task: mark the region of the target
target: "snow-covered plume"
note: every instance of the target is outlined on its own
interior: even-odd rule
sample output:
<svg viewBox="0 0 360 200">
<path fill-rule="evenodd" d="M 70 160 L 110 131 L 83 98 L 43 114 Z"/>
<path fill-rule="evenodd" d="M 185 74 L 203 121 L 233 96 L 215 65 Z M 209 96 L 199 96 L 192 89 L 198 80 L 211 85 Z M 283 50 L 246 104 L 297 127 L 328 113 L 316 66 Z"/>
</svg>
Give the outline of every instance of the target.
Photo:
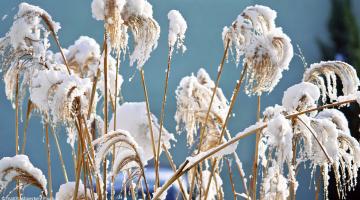
<svg viewBox="0 0 360 200">
<path fill-rule="evenodd" d="M 218 144 L 221 129 L 218 127 L 221 126 L 225 119 L 229 108 L 227 99 L 220 88 L 217 88 L 206 125 L 205 122 L 206 114 L 208 110 L 215 85 L 208 74 L 204 69 L 200 69 L 195 77 L 194 75 L 184 77 L 177 88 L 176 92 L 177 106 L 177 110 L 175 115 L 175 119 L 177 123 L 177 130 L 181 132 L 180 127 L 183 125 L 187 133 L 188 144 L 192 145 L 200 124 L 205 127 L 204 141 L 201 145 L 203 149 L 201 150 L 206 150 Z"/>
<path fill-rule="evenodd" d="M 334 101 L 338 99 L 337 88 L 337 80 L 339 77 L 342 84 L 342 92 L 344 96 L 354 95 L 357 91 L 360 84 L 356 71 L 352 66 L 344 62 L 338 61 L 325 61 L 318 63 L 312 64 L 305 72 L 303 76 L 303 81 L 310 82 L 318 86 L 320 89 L 322 97 L 322 101 L 325 102 L 328 97 L 330 101 Z"/>
<path fill-rule="evenodd" d="M 317 106 L 317 101 L 320 97 L 320 93 L 319 88 L 315 85 L 311 83 L 305 82 L 301 82 L 290 87 L 285 91 L 283 96 L 282 103 L 283 107 L 285 108 L 288 113 L 294 112 L 303 111 L 307 109 L 313 108 Z"/>
<path fill-rule="evenodd" d="M 98 66 L 99 68 L 101 54 L 99 45 L 94 39 L 87 36 L 81 36 L 73 43 L 75 44 L 71 45 L 66 49 L 63 49 L 65 53 L 65 56 L 68 62 L 69 67 L 72 71 L 72 72 L 83 78 L 86 77 L 91 78 L 95 76 Z M 62 59 L 60 53 L 55 53 L 53 59 L 55 63 L 60 63 L 64 64 Z"/>
<path fill-rule="evenodd" d="M 179 49 L 181 49 L 183 53 L 184 52 L 186 51 L 186 46 L 184 45 L 185 33 L 187 29 L 187 24 L 185 20 L 179 11 L 175 10 L 171 10 L 168 14 L 169 24 L 169 28 L 168 41 L 170 49 L 170 56 L 172 53 L 174 48 Z"/>
<path fill-rule="evenodd" d="M 117 108 L 116 129 L 120 129 L 128 131 L 129 133 L 134 139 L 138 145 L 142 147 L 144 151 L 143 151 L 142 155 L 146 162 L 153 159 L 153 154 L 152 149 L 150 128 L 148 124 L 146 106 L 145 102 L 126 102 Z M 171 147 L 170 141 L 176 141 L 173 134 L 169 133 L 163 126 L 162 133 L 161 141 L 169 150 Z M 156 145 L 158 142 L 160 125 L 158 123 L 156 116 L 152 114 L 151 116 L 152 122 L 152 126 L 154 137 L 154 141 Z M 109 130 L 112 130 L 114 126 L 114 116 L 109 123 Z"/>
<path fill-rule="evenodd" d="M 34 69 L 40 68 L 44 68 L 44 66 L 46 55 L 46 51 L 50 46 L 48 39 L 49 34 L 55 35 L 60 28 L 59 24 L 53 21 L 51 17 L 47 12 L 40 8 L 26 3 L 20 3 L 18 13 L 14 16 L 14 21 L 10 29 L 3 38 L 0 38 L 0 56 L 2 59 L 2 65 L 1 67 L 4 74 L 4 78 L 7 98 L 12 101 L 14 101 L 16 93 L 16 86 L 19 81 L 21 84 L 19 89 L 20 103 L 25 93 L 25 89 L 29 82 L 29 77 L 31 77 Z"/>
<path fill-rule="evenodd" d="M 268 122 L 268 127 L 262 131 L 264 135 L 267 138 L 266 143 L 269 149 L 269 151 L 274 151 L 275 153 L 276 159 L 279 164 L 283 164 L 287 161 L 289 162 L 291 161 L 293 152 L 292 151 L 292 144 L 293 134 L 291 125 L 291 121 L 285 118 L 283 115 L 279 114 L 272 119 Z M 262 158 L 265 159 L 267 158 Z"/>
<path fill-rule="evenodd" d="M 110 37 L 111 46 L 118 50 L 126 51 L 128 43 L 128 36 L 127 29 L 129 28 L 133 34 L 134 42 L 134 49 L 130 56 L 130 64 L 132 65 L 136 62 L 138 68 L 140 69 L 150 57 L 150 53 L 157 47 L 157 42 L 160 35 L 160 27 L 153 17 L 152 5 L 147 0 L 93 0 L 92 5 L 92 12 L 95 19 L 100 20 L 105 20 L 105 26 L 109 33 Z"/>
<path fill-rule="evenodd" d="M 111 131 L 97 139 L 93 141 L 93 145 L 96 146 L 95 162 L 95 166 L 98 173 L 100 172 L 100 167 L 107 154 L 112 153 L 112 148 L 115 144 L 115 156 L 114 163 L 112 167 L 112 175 L 115 176 L 119 173 L 127 169 L 133 168 L 137 170 L 142 177 L 144 174 L 144 167 L 147 163 L 147 161 L 144 157 L 144 153 L 143 149 L 139 146 L 135 140 L 128 131 L 119 129 L 116 131 Z"/>
<path fill-rule="evenodd" d="M 61 185 L 60 186 L 59 190 L 56 194 L 55 199 L 58 200 L 66 200 L 73 199 L 76 183 L 74 182 L 68 182 Z M 85 189 L 83 184 L 81 180 L 79 182 L 77 197 L 76 199 L 86 200 L 90 200 L 91 198 L 91 193 L 89 188 L 86 188 L 86 197 L 85 194 Z M 97 197 L 95 192 L 95 198 Z"/>
<path fill-rule="evenodd" d="M 245 89 L 248 94 L 255 94 L 260 95 L 264 92 L 271 92 L 273 88 L 277 85 L 282 76 L 282 71 L 287 70 L 290 62 L 293 56 L 293 49 L 290 38 L 284 33 L 281 28 L 275 25 L 276 12 L 268 7 L 259 5 L 247 7 L 237 18 L 230 27 L 224 27 L 222 35 L 225 47 L 229 41 L 229 47 L 231 51 L 235 50 L 236 58 L 236 64 L 240 63 L 240 59 L 243 55 L 244 66 L 248 66 L 247 83 Z"/>
<path fill-rule="evenodd" d="M 41 190 L 43 195 L 47 196 L 47 188 L 46 190 L 47 181 L 41 170 L 33 166 L 29 159 L 27 155 L 17 155 L 13 157 L 3 157 L 0 161 L 0 193 L 4 190 L 11 181 L 19 181 L 23 186 L 30 185 L 37 187 Z"/>
<path fill-rule="evenodd" d="M 69 75 L 64 71 L 58 70 L 55 65 L 53 69 L 37 71 L 31 79 L 30 94 L 30 99 L 42 113 L 50 119 L 52 123 L 65 122 L 71 121 L 77 114 L 83 114 L 87 112 L 92 86 L 90 79 L 86 78 L 82 79 L 75 75 Z M 60 65 L 59 69 L 64 69 Z"/>
<path fill-rule="evenodd" d="M 81 78 L 89 78 L 92 82 L 97 75 L 98 81 L 97 88 L 102 96 L 102 98 L 105 94 L 104 87 L 104 73 L 102 73 L 104 68 L 103 65 L 104 61 L 103 56 L 100 51 L 100 46 L 94 39 L 87 36 L 80 36 L 78 40 L 76 40 L 74 44 L 70 46 L 66 49 L 64 49 L 66 59 L 71 70 L 73 74 Z M 118 64 L 114 58 L 108 53 L 107 71 L 108 69 L 108 99 L 114 99 L 115 94 L 119 95 L 121 86 L 123 82 L 123 78 L 116 70 L 116 65 Z M 64 63 L 59 52 L 50 56 L 52 63 Z M 117 77 L 117 86 L 116 88 L 115 81 Z M 97 101 L 93 102 L 96 106 Z M 100 73 L 97 74 L 98 69 Z"/>
</svg>

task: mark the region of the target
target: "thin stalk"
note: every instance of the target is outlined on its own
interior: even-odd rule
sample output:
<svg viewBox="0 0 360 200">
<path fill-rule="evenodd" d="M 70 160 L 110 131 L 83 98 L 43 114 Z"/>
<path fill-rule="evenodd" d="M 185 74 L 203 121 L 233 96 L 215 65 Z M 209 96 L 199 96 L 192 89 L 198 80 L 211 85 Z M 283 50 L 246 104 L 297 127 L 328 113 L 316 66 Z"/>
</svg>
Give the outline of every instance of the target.
<svg viewBox="0 0 360 200">
<path fill-rule="evenodd" d="M 218 158 L 214 158 L 212 163 L 211 166 L 212 167 L 210 175 L 208 180 L 206 189 L 205 190 L 204 199 L 207 199 L 209 190 L 210 190 L 210 187 L 212 178 L 216 179 L 215 178 L 214 176 L 218 162 Z"/>
<path fill-rule="evenodd" d="M 85 199 L 87 199 L 87 165 L 86 154 L 83 154 L 83 158 L 82 159 L 84 160 L 83 171 L 84 187 Z"/>
<path fill-rule="evenodd" d="M 223 71 L 224 62 L 225 62 L 227 55 L 228 50 L 229 48 L 230 40 L 228 40 L 226 44 L 226 46 L 223 55 L 220 65 L 218 69 L 217 77 L 215 82 L 215 86 L 210 100 L 209 106 L 206 113 L 204 124 L 205 125 L 201 127 L 200 132 L 200 136 L 199 145 L 198 149 L 197 154 L 200 153 L 201 147 L 202 146 L 205 129 L 207 123 L 210 115 L 210 113 L 214 98 L 216 94 L 217 89 L 219 86 L 221 75 Z M 191 200 L 192 195 L 192 191 L 191 188 L 194 188 L 193 185 L 195 181 L 195 176 L 193 176 L 191 180 L 190 187 L 189 197 Z"/>
<path fill-rule="evenodd" d="M 154 136 L 152 125 L 152 122 L 150 108 L 148 96 L 147 89 L 145 81 L 145 78 L 143 68 L 140 69 L 141 81 L 143 88 L 144 95 L 146 103 L 147 116 L 150 132 L 151 142 L 153 154 L 155 161 L 154 159 L 155 164 L 155 168 L 157 168 L 156 153 L 155 145 Z M 159 177 L 158 171 L 155 170 L 155 176 L 158 177 Z M 155 191 L 157 188 L 156 183 L 155 185 Z"/>
<path fill-rule="evenodd" d="M 292 142 L 292 149 L 293 153 L 292 160 L 291 164 L 294 169 L 296 165 L 296 159 L 297 143 L 297 138 L 295 137 Z M 291 180 L 290 187 L 290 193 L 289 191 L 290 195 L 290 200 L 294 200 L 296 199 L 295 186 L 295 177 L 291 177 L 290 178 L 290 182 Z M 293 175 L 295 176 L 295 174 Z"/>
<path fill-rule="evenodd" d="M 169 161 L 171 167 L 174 172 L 176 172 L 176 167 L 175 163 L 174 163 L 171 155 L 167 148 L 164 144 L 162 144 L 162 148 L 164 151 L 166 156 Z M 180 189 L 180 191 L 184 200 L 187 200 L 188 199 L 188 195 L 185 189 L 184 190 L 185 186 L 184 188 L 183 183 L 180 178 L 179 180 L 178 178 L 178 182 Z"/>
<path fill-rule="evenodd" d="M 192 169 L 193 172 L 191 172 L 192 176 L 190 186 L 189 194 L 189 198 L 190 200 L 192 199 L 195 183 L 195 178 L 197 174 L 197 169 L 195 168 Z"/>
<path fill-rule="evenodd" d="M 48 183 L 50 200 L 52 200 L 53 196 L 52 198 L 52 183 L 51 166 L 51 161 L 50 148 L 49 137 L 48 122 L 45 122 L 45 128 L 46 140 L 47 156 L 48 172 L 48 179 L 49 183 Z"/>
<path fill-rule="evenodd" d="M 162 100 L 161 112 L 160 117 L 160 124 L 158 140 L 157 149 L 157 156 L 155 160 L 156 164 L 154 165 L 157 166 L 155 170 L 156 170 L 156 174 L 159 174 L 159 163 L 161 140 L 163 125 L 164 118 L 165 112 L 165 107 L 167 94 L 168 86 L 168 82 L 171 66 L 171 47 L 170 45 L 169 50 L 168 57 L 166 74 L 164 88 L 164 92 Z M 156 176 L 155 184 L 158 188 L 160 185 L 159 178 L 160 177 Z"/>
<path fill-rule="evenodd" d="M 93 80 L 92 90 L 91 93 L 89 106 L 87 115 L 87 119 L 89 119 L 90 118 L 93 105 L 93 103 L 96 91 L 96 87 L 98 79 L 98 78 L 100 75 L 100 67 L 99 69 L 98 67 L 97 72 Z"/>
<path fill-rule="evenodd" d="M 24 126 L 23 135 L 23 141 L 21 149 L 21 153 L 23 154 L 25 153 L 26 141 L 27 135 L 27 131 L 28 123 L 30 118 L 30 114 L 32 110 L 32 103 L 30 99 L 29 98 L 27 105 L 27 109 L 25 122 Z"/>
<path fill-rule="evenodd" d="M 227 167 L 229 174 L 229 176 L 231 187 L 233 194 L 233 199 L 236 200 L 237 198 L 236 194 L 235 187 L 233 180 L 231 167 L 228 159 L 224 159 L 226 160 Z"/>
<path fill-rule="evenodd" d="M 188 171 L 196 166 L 201 162 L 210 157 L 218 152 L 235 143 L 242 139 L 247 137 L 267 127 L 267 123 L 264 123 L 260 125 L 250 129 L 246 129 L 246 131 L 242 132 L 241 132 L 231 139 L 226 142 L 211 149 L 206 152 L 199 157 L 194 160 L 189 164 L 189 160 L 187 158 L 184 162 L 180 168 L 173 175 L 159 190 L 154 196 L 153 199 L 157 199 L 164 191 L 166 191 L 169 186 L 176 180 Z M 312 108 L 304 111 L 288 115 L 284 118 L 290 119 L 295 118 L 300 115 L 318 110 L 319 110 L 330 107 L 339 106 L 339 105 L 351 103 L 356 101 L 355 99 L 351 99 L 351 100 L 342 101 L 324 105 L 316 108 Z"/>
<path fill-rule="evenodd" d="M 245 65 L 241 73 L 240 72 L 240 77 L 238 81 L 237 80 L 236 85 L 233 91 L 233 93 L 230 104 L 229 109 L 226 116 L 225 120 L 222 126 L 221 133 L 219 139 L 218 144 L 220 144 L 225 132 L 227 124 L 231 114 L 232 110 L 234 106 L 243 81 L 245 75 L 247 70 L 247 66 L 245 63 Z M 208 186 L 205 191 L 205 200 L 207 197 L 210 185 L 209 183 Z M 214 174 L 214 170 L 213 169 L 208 179 L 206 180 L 211 180 Z M 212 164 L 212 167 L 214 167 L 217 161 L 217 159 L 215 159 Z"/>
<path fill-rule="evenodd" d="M 321 165 L 320 170 L 320 172 L 317 178 L 316 183 L 315 196 L 315 200 L 319 200 L 320 191 L 321 183 L 321 179 L 323 171 L 323 167 Z"/>
<path fill-rule="evenodd" d="M 247 194 L 249 197 L 249 194 L 247 186 L 245 179 L 245 175 L 242 169 L 242 165 L 241 167 L 238 162 L 235 162 L 237 167 L 237 169 L 239 173 L 243 186 L 245 194 Z M 235 160 L 239 160 L 240 162 L 240 160 L 236 152 L 235 153 L 234 151 L 233 156 Z"/>
<path fill-rule="evenodd" d="M 64 176 L 65 182 L 68 182 L 68 178 L 66 169 L 64 160 L 63 159 L 61 148 L 59 144 L 57 136 L 53 128 L 52 127 L 51 132 L 55 140 L 56 145 L 59 157 L 59 158 L 61 162 L 62 171 Z"/>
<path fill-rule="evenodd" d="M 297 118 L 301 123 L 305 125 L 305 126 L 311 133 L 319 145 L 321 149 L 324 153 L 329 163 L 332 163 L 332 159 L 331 159 L 322 143 L 320 142 L 313 129 L 307 124 L 298 116 Z"/>
<path fill-rule="evenodd" d="M 41 15 L 41 17 L 47 26 L 51 33 L 54 39 L 57 46 L 58 47 L 63 60 L 69 74 L 70 76 L 71 74 L 71 73 L 68 63 L 61 46 L 56 33 L 53 26 L 52 25 L 50 21 L 45 15 Z"/>
<path fill-rule="evenodd" d="M 19 74 L 17 74 L 16 77 L 16 84 L 15 101 L 15 148 L 16 156 L 19 152 Z M 19 181 L 15 181 L 17 182 L 17 191 L 18 199 L 21 199 L 21 190 L 20 186 Z"/>
<path fill-rule="evenodd" d="M 108 58 L 107 60 L 108 53 L 107 38 L 106 31 L 104 34 L 104 64 L 103 68 L 104 78 L 104 91 L 105 89 L 104 96 L 104 134 L 107 134 L 108 130 L 108 88 L 107 83 L 108 79 L 107 64 Z M 107 161 L 108 160 L 104 159 L 103 164 L 103 175 L 104 179 L 103 180 L 103 192 L 104 190 L 103 198 L 106 199 L 106 192 L 107 184 L 106 186 L 107 172 Z"/>
<path fill-rule="evenodd" d="M 256 199 L 257 191 L 257 185 L 258 167 L 258 148 L 260 137 L 260 133 L 257 133 L 256 136 L 255 146 L 255 150 L 253 164 L 253 177 L 252 177 L 250 190 L 252 195 L 252 199 Z M 261 103 L 261 95 L 257 96 L 257 119 L 258 123 L 260 121 Z"/>
<path fill-rule="evenodd" d="M 212 94 L 207 112 L 205 117 L 204 126 L 203 125 L 200 131 L 200 137 L 198 153 L 199 153 L 201 148 L 202 142 L 204 136 L 205 128 L 209 118 L 211 109 L 216 92 L 219 86 L 220 78 L 223 71 L 224 62 L 225 62 L 227 55 L 228 50 L 229 48 L 230 40 L 228 40 L 226 44 L 226 46 L 223 55 L 218 71 L 216 80 L 214 89 Z"/>
<path fill-rule="evenodd" d="M 89 144 L 90 148 L 90 157 L 91 155 L 90 163 L 93 167 L 92 166 L 93 171 L 96 171 L 93 162 L 94 164 L 95 158 L 95 152 L 94 148 L 92 144 L 92 140 L 91 135 L 87 127 L 88 126 L 84 126 L 85 134 L 85 139 L 87 140 L 87 144 Z M 95 173 L 96 179 L 96 191 L 98 195 L 99 200 L 103 199 L 102 198 L 101 192 L 100 179 L 100 175 L 97 173 Z M 81 116 L 83 122 L 85 123 L 86 121 L 84 115 Z"/>
<path fill-rule="evenodd" d="M 82 166 L 83 162 L 83 156 L 81 156 L 82 152 L 81 143 L 79 140 L 78 145 L 78 150 L 77 159 L 78 157 L 76 168 L 76 173 L 74 194 L 73 196 L 73 200 L 77 200 L 79 184 L 81 171 Z"/>
<path fill-rule="evenodd" d="M 114 117 L 113 122 L 113 128 L 114 132 L 116 130 L 117 116 L 117 98 L 118 78 L 117 74 L 119 69 L 120 59 L 120 51 L 117 56 L 116 71 L 115 86 L 114 103 L 114 108 L 113 112 Z M 115 180 L 115 176 L 113 174 L 111 181 L 111 200 L 114 200 L 115 192 L 114 184 Z M 113 167 L 116 155 L 115 149 L 115 145 L 113 145 L 112 150 L 112 165 Z"/>
</svg>

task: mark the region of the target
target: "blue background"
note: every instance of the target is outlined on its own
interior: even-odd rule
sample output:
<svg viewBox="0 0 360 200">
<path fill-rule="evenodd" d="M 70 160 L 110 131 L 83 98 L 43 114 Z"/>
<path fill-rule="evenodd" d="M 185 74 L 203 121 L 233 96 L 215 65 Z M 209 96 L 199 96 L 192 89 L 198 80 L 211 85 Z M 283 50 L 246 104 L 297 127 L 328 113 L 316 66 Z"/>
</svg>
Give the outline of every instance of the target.
<svg viewBox="0 0 360 200">
<path fill-rule="evenodd" d="M 158 47 L 152 54 L 152 58 L 145 64 L 145 73 L 149 92 L 151 111 L 159 117 L 167 57 L 168 11 L 172 9 L 178 9 L 187 20 L 188 26 L 185 43 L 188 50 L 183 54 L 174 55 L 170 77 L 168 103 L 167 102 L 165 125 L 168 130 L 175 133 L 175 122 L 173 117 L 176 109 L 175 90 L 182 77 L 195 73 L 200 67 L 204 67 L 214 80 L 223 51 L 221 36 L 222 28 L 229 25 L 247 5 L 261 4 L 269 6 L 278 12 L 276 24 L 282 27 L 292 40 L 295 52 L 297 52 L 296 43 L 300 46 L 309 64 L 320 61 L 320 54 L 316 41 L 316 37 L 328 42 L 328 31 L 326 25 L 329 16 L 330 8 L 329 0 L 286 0 L 269 0 L 265 1 L 233 0 L 151 0 L 154 12 L 154 17 L 159 23 L 162 29 Z M 60 22 L 62 27 L 59 33 L 60 41 L 63 47 L 69 46 L 83 34 L 95 38 L 100 45 L 103 37 L 103 26 L 102 22 L 94 20 L 91 15 L 90 0 L 30 0 L 26 2 L 40 6 L 49 12 L 55 21 Z M 10 102 L 6 99 L 3 80 L 0 84 L 0 157 L 15 155 L 15 115 Z M 34 165 L 43 170 L 44 174 L 47 174 L 47 165 L 44 141 L 44 132 L 38 116 L 33 115 L 29 124 L 28 139 L 26 151 Z M 230 121 L 228 128 L 233 135 L 252 124 L 256 121 L 256 98 L 246 96 L 242 91 L 234 109 L 236 115 Z M 271 94 L 265 94 L 262 98 L 262 108 L 281 102 L 283 91 L 291 85 L 297 83 L 301 80 L 304 67 L 300 59 L 295 55 L 290 65 L 290 70 L 283 73 L 283 78 Z M 120 70 L 125 80 L 122 89 L 122 95 L 126 101 L 143 101 L 143 95 L 138 72 L 132 82 L 127 81 L 136 71 L 134 67 L 129 67 L 128 62 L 124 61 Z M 220 85 L 229 100 L 234 86 L 241 70 L 231 59 L 226 65 Z M 4 21 L 0 21 L 0 33 L 1 37 L 7 32 L 12 23 L 12 19 L 17 10 L 17 5 L 22 1 L 12 0 L 0 0 L 0 16 L 9 15 Z M 251 169 L 254 147 L 254 136 L 241 141 L 237 150 L 242 161 L 247 175 L 251 174 Z M 314 180 L 310 180 L 310 171 L 301 171 L 298 177 L 300 184 L 297 194 L 299 199 L 314 198 L 314 191 L 308 187 L 314 188 Z M 64 182 L 53 139 L 51 136 L 52 153 L 53 190 L 55 194 L 60 184 Z M 177 146 L 171 150 L 177 164 L 179 164 L 191 153 L 186 147 L 185 134 L 176 135 L 178 141 Z M 70 149 L 66 142 L 66 134 L 59 128 L 58 133 L 66 162 L 70 180 L 74 180 Z M 231 189 L 227 177 L 227 170 L 223 170 L 226 200 L 232 197 Z M 359 23 L 360 20 L 360 1 L 353 1 L 353 7 Z M 242 189 L 239 177 L 235 173 L 236 190 L 241 193 Z M 37 195 L 38 191 L 28 187 L 25 192 L 29 196 Z M 167 162 L 163 159 L 162 163 L 166 166 Z M 19 130 L 22 136 L 22 125 Z M 52 49 L 57 50 L 53 44 Z"/>
</svg>

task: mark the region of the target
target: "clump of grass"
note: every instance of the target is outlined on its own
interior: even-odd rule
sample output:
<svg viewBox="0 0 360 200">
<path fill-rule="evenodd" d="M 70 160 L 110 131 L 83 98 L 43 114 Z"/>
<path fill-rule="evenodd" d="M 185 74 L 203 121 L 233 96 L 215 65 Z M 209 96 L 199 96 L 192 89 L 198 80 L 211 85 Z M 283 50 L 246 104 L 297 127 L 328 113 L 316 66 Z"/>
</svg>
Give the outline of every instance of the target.
<svg viewBox="0 0 360 200">
<path fill-rule="evenodd" d="M 174 182 L 178 183 L 183 199 L 223 199 L 225 185 L 222 170 L 228 170 L 233 198 L 242 197 L 251 199 L 269 199 L 295 199 L 298 186 L 297 169 L 301 164 L 309 163 L 313 174 L 320 168 L 317 179 L 316 199 L 319 195 L 321 182 L 326 197 L 330 170 L 334 171 L 339 196 L 345 197 L 347 191 L 355 188 L 360 161 L 360 145 L 350 134 L 346 117 L 336 108 L 353 103 L 360 103 L 359 80 L 353 67 L 344 62 L 330 61 L 313 64 L 305 72 L 301 83 L 293 85 L 285 91 L 281 105 L 270 106 L 261 114 L 260 95 L 265 92 L 271 92 L 280 80 L 283 70 L 287 70 L 294 53 L 290 38 L 275 24 L 276 12 L 268 7 L 256 5 L 247 7 L 229 27 L 225 27 L 223 33 L 224 52 L 222 56 L 215 82 L 203 68 L 195 75 L 187 76 L 182 79 L 176 91 L 177 107 L 175 117 L 178 131 L 186 131 L 188 147 L 195 150 L 178 167 L 172 159 L 170 148 L 175 139 L 164 127 L 166 103 L 173 51 L 186 51 L 184 42 L 187 23 L 179 11 L 171 10 L 168 15 L 169 24 L 167 65 L 159 124 L 155 115 L 151 113 L 149 93 L 146 86 L 145 65 L 158 42 L 161 27 L 154 18 L 151 4 L 144 0 L 92 0 L 92 12 L 95 19 L 104 21 L 104 39 L 102 49 L 94 39 L 83 36 L 65 50 L 61 48 L 57 34 L 60 28 L 47 12 L 38 7 L 24 3 L 20 4 L 18 13 L 10 30 L 0 41 L 0 52 L 7 97 L 14 104 L 16 115 L 16 154 L 18 154 L 18 129 L 20 122 L 18 118 L 23 98 L 29 93 L 22 150 L 25 151 L 27 125 L 31 112 L 41 115 L 46 135 L 48 170 L 48 190 L 46 178 L 39 169 L 34 168 L 25 155 L 0 159 L 0 191 L 4 191 L 10 181 L 17 181 L 18 198 L 26 185 L 33 185 L 41 190 L 43 195 L 53 198 L 51 166 L 55 164 L 50 155 L 51 150 L 49 132 L 53 133 L 59 154 L 65 181 L 56 194 L 56 199 L 108 199 L 108 182 L 111 186 L 111 199 L 115 199 L 114 181 L 117 174 L 122 173 L 125 179 L 122 185 L 123 199 L 128 195 L 128 187 L 132 198 L 155 199 L 166 197 L 166 191 Z M 136 65 L 141 77 L 141 83 L 145 99 L 143 103 L 130 102 L 120 103 L 122 77 L 119 73 L 120 64 L 127 56 L 129 31 L 133 34 L 133 48 L 129 58 L 131 65 Z M 234 106 L 243 84 L 247 95 L 258 95 L 257 122 L 234 136 L 227 129 Z M 229 102 L 221 90 L 220 80 L 229 51 L 235 54 L 235 64 L 242 62 L 243 66 Z M 236 152 L 238 141 L 255 134 L 256 138 L 252 177 L 249 185 L 239 157 Z M 64 126 L 68 134 L 68 142 L 71 146 L 75 171 L 74 182 L 69 182 L 65 166 L 62 155 L 55 130 L 55 126 Z M 160 186 L 159 162 L 162 152 L 164 152 L 175 174 Z M 152 195 L 145 169 L 151 159 L 155 165 L 155 182 Z M 50 52 L 48 38 L 51 33 L 60 52 Z M 241 182 L 236 180 L 230 155 L 233 159 L 240 176 Z M 343 84 L 342 93 L 338 94 L 338 80 Z M 101 98 L 104 102 L 101 112 L 98 108 Z M 182 180 L 188 178 L 189 186 L 185 187 Z M 237 188 L 240 184 L 244 187 L 243 193 Z"/>
</svg>

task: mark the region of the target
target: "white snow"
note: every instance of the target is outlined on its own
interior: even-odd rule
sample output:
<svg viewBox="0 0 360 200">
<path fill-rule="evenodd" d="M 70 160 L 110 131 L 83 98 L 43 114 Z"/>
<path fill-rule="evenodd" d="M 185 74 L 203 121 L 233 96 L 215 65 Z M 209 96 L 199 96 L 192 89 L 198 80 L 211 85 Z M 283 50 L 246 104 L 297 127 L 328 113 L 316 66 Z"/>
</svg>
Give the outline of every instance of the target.
<svg viewBox="0 0 360 200">
<path fill-rule="evenodd" d="M 46 193 L 47 193 L 46 184 L 47 186 L 47 181 L 41 170 L 33 166 L 28 157 L 29 156 L 23 155 L 15 155 L 17 156 L 9 157 L 3 157 L 0 161 L 0 192 L 6 188 L 6 187 L 13 179 L 14 178 L 19 175 L 22 176 L 15 170 L 17 169 L 21 170 L 25 172 L 29 175 L 36 180 L 37 183 L 41 185 L 41 189 Z"/>
<path fill-rule="evenodd" d="M 277 159 L 279 163 L 285 163 L 286 161 L 291 162 L 293 152 L 292 151 L 292 144 L 293 134 L 291 125 L 291 121 L 287 119 L 282 115 L 278 115 L 271 119 L 268 123 L 268 127 L 264 130 L 264 134 L 268 137 L 267 141 L 267 145 L 271 148 L 275 149 Z"/>
<path fill-rule="evenodd" d="M 171 49 L 170 55 L 172 54 L 172 50 L 174 49 L 176 43 L 176 49 L 180 49 L 181 48 L 183 53 L 185 52 L 186 48 L 185 44 L 184 46 L 185 33 L 187 29 L 187 24 L 185 20 L 179 11 L 175 10 L 171 10 L 168 14 L 169 23 L 169 27 L 168 42 Z"/>
<path fill-rule="evenodd" d="M 287 111 L 291 113 L 292 112 L 302 111 L 311 108 L 316 107 L 316 103 L 320 96 L 320 92 L 318 87 L 315 85 L 311 83 L 306 82 L 302 82 L 289 87 L 284 93 L 284 95 L 282 100 L 282 104 Z"/>
<path fill-rule="evenodd" d="M 153 159 L 153 153 L 152 149 L 150 127 L 148 126 L 148 122 L 146 106 L 145 102 L 125 102 L 117 108 L 117 113 L 116 128 L 128 131 L 129 133 L 134 139 L 138 145 L 142 147 L 144 151 L 143 156 L 146 161 Z M 162 133 L 161 141 L 169 150 L 171 147 L 171 141 L 176 141 L 173 134 L 169 133 L 163 126 Z M 159 131 L 160 125 L 159 127 L 158 121 L 155 115 L 151 114 L 153 134 L 154 134 L 154 141 L 157 146 L 158 143 Z M 109 124 L 109 130 L 113 130 L 114 118 L 113 116 Z"/>
<path fill-rule="evenodd" d="M 75 188 L 76 184 L 75 182 L 68 182 L 61 185 L 60 184 L 59 190 L 56 194 L 55 199 L 58 200 L 68 200 L 73 199 L 74 193 Z M 77 196 L 76 200 L 77 199 L 87 199 L 91 198 L 91 194 L 90 189 L 86 188 L 86 198 L 85 195 L 85 189 L 83 184 L 81 180 L 80 179 Z M 97 197 L 95 192 L 95 198 Z"/>
</svg>

